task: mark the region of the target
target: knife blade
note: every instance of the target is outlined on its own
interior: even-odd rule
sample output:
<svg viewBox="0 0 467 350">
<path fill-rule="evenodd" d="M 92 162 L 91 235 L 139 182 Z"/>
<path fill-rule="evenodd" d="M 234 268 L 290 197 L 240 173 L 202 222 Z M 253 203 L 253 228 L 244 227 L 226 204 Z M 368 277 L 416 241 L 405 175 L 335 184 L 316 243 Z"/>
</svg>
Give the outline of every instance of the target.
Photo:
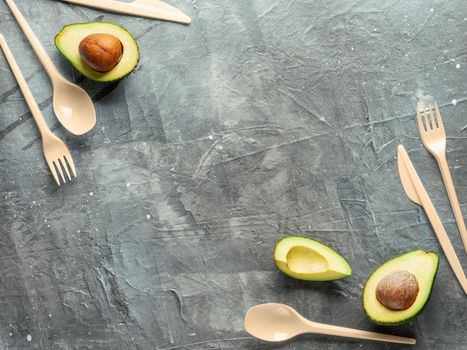
<svg viewBox="0 0 467 350">
<path fill-rule="evenodd" d="M 454 249 L 444 228 L 437 212 L 410 159 L 403 145 L 399 145 L 397 149 L 397 160 L 399 173 L 402 185 L 407 196 L 414 202 L 423 207 L 435 233 L 446 257 L 465 294 L 467 294 L 467 279 Z"/>
<path fill-rule="evenodd" d="M 107 10 L 111 12 L 121 13 L 130 15 L 163 20 L 186 24 L 191 23 L 191 18 L 186 15 L 181 11 L 174 7 L 158 0 L 136 0 L 130 3 L 128 3 L 112 0 L 62 0 L 69 3 L 70 3 L 103 10 Z"/>
</svg>

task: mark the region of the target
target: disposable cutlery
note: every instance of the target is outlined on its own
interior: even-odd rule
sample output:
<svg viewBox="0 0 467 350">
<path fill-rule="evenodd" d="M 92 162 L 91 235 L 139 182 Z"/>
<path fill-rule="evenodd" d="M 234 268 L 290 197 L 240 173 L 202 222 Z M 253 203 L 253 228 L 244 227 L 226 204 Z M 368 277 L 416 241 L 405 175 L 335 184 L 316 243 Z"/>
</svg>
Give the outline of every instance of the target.
<svg viewBox="0 0 467 350">
<path fill-rule="evenodd" d="M 446 155 L 446 134 L 443 121 L 439 111 L 438 105 L 435 102 L 435 115 L 433 114 L 433 110 L 431 105 L 423 111 L 423 121 L 420 112 L 417 108 L 417 117 L 420 136 L 424 146 L 433 156 L 437 161 L 451 205 L 465 250 L 467 253 L 467 231 L 457 196 L 448 165 Z M 427 117 L 429 113 L 430 118 Z"/>
<path fill-rule="evenodd" d="M 69 3 L 105 10 L 112 12 L 120 13 L 150 18 L 163 20 L 187 24 L 191 23 L 191 18 L 186 15 L 181 11 L 176 8 L 158 0 L 138 0 L 128 3 L 111 0 L 63 0 Z"/>
<path fill-rule="evenodd" d="M 295 309 L 283 304 L 268 303 L 255 306 L 249 309 L 245 318 L 245 328 L 247 332 L 259 339 L 272 342 L 281 342 L 292 338 L 298 335 L 308 333 L 313 333 L 353 338 L 395 343 L 408 344 L 415 344 L 416 340 L 412 338 L 408 338 L 348 328 L 314 322 L 307 319 L 298 313 Z"/>
<path fill-rule="evenodd" d="M 48 166 L 54 177 L 58 185 L 66 182 L 65 173 L 68 180 L 71 180 L 70 169 L 75 178 L 76 172 L 74 163 L 71 155 L 65 143 L 50 131 L 20 69 L 4 37 L 0 33 L 0 46 L 8 62 L 34 118 L 41 135 L 44 155 Z"/>
<path fill-rule="evenodd" d="M 400 178 L 404 189 L 409 199 L 423 207 L 447 259 L 465 294 L 467 294 L 467 280 L 461 264 L 445 230 L 435 208 L 422 183 L 404 147 L 400 144 L 397 149 L 397 159 Z"/>
<path fill-rule="evenodd" d="M 80 87 L 72 83 L 61 75 L 25 19 L 15 4 L 13 0 L 6 0 L 6 1 L 17 21 L 49 76 L 52 83 L 53 91 L 53 105 L 55 113 L 59 121 L 67 130 L 76 135 L 81 135 L 87 132 L 93 128 L 96 122 L 96 113 L 91 99 L 87 93 Z"/>
</svg>

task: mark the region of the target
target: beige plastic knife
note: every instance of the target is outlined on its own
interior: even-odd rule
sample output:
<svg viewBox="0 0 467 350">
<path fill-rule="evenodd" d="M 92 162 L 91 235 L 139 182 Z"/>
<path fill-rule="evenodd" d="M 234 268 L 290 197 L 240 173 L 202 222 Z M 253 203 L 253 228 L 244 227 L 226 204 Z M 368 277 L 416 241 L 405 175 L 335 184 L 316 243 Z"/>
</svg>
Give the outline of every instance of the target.
<svg viewBox="0 0 467 350">
<path fill-rule="evenodd" d="M 112 12 L 120 13 L 143 17 L 163 20 L 187 24 L 191 23 L 191 18 L 186 15 L 181 11 L 176 8 L 158 0 L 138 0 L 128 3 L 112 0 L 62 0 L 69 3 L 105 10 Z"/>
<path fill-rule="evenodd" d="M 404 189 L 409 199 L 423 207 L 430 222 L 447 259 L 465 294 L 467 294 L 467 279 L 460 262 L 446 232 L 442 224 L 438 214 L 421 181 L 403 145 L 399 145 L 397 149 L 397 157 L 399 174 Z"/>
</svg>

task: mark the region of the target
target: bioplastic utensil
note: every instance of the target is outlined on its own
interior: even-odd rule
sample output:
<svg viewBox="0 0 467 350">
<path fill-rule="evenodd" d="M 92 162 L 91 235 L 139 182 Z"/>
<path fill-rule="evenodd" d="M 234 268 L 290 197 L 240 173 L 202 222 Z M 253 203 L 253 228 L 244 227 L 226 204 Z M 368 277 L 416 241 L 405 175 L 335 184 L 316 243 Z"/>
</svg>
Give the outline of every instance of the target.
<svg viewBox="0 0 467 350">
<path fill-rule="evenodd" d="M 66 78 L 61 75 L 43 47 L 14 2 L 13 0 L 5 0 L 36 54 L 49 76 L 52 83 L 53 91 L 53 107 L 56 115 L 60 123 L 70 132 L 76 135 L 80 135 L 84 134 L 92 129 L 96 122 L 96 114 L 92 100 L 86 92 L 79 86 L 70 82 Z"/>
<path fill-rule="evenodd" d="M 191 23 L 191 18 L 186 15 L 181 11 L 176 8 L 158 0 L 138 0 L 128 3 L 110 0 L 64 0 L 65 2 L 108 11 L 155 19 L 175 22 L 185 24 Z"/>
<path fill-rule="evenodd" d="M 443 121 L 441 117 L 438 105 L 435 102 L 435 111 L 436 117 L 434 116 L 432 107 L 431 105 L 423 111 L 423 121 L 419 109 L 417 109 L 417 116 L 419 132 L 423 145 L 432 155 L 436 160 L 441 173 L 451 206 L 466 253 L 467 251 L 467 231 L 462 213 L 447 161 L 446 154 L 446 134 Z M 429 110 L 430 121 L 428 117 L 428 112 Z"/>
<path fill-rule="evenodd" d="M 461 264 L 448 236 L 443 226 L 438 214 L 419 177 L 403 145 L 399 145 L 397 149 L 397 156 L 398 170 L 403 188 L 409 199 L 423 207 L 447 259 L 451 267 L 465 294 L 467 294 L 467 280 Z"/>
<path fill-rule="evenodd" d="M 245 328 L 248 333 L 259 339 L 272 342 L 280 342 L 288 340 L 301 334 L 309 333 L 313 333 L 377 341 L 405 344 L 416 344 L 416 339 L 389 335 L 324 324 L 311 321 L 302 316 L 294 309 L 287 305 L 274 303 L 267 303 L 254 306 L 248 310 L 245 319 Z"/>
<path fill-rule="evenodd" d="M 71 177 L 68 167 L 76 178 L 76 169 L 71 155 L 65 143 L 50 131 L 38 106 L 16 61 L 3 35 L 0 33 L 0 46 L 9 64 L 33 116 L 41 135 L 44 156 L 57 184 L 60 185 L 59 172 L 62 182 L 66 182 L 63 170 L 70 181 Z"/>
</svg>

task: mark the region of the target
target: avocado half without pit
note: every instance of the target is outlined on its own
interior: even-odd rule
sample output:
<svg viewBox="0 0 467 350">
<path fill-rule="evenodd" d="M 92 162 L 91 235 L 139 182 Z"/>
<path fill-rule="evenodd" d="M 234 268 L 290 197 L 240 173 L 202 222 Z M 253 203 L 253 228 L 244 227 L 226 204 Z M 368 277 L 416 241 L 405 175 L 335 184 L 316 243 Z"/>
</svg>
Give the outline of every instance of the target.
<svg viewBox="0 0 467 350">
<path fill-rule="evenodd" d="M 125 29 L 115 24 L 106 22 L 92 22 L 88 23 L 78 23 L 65 26 L 55 37 L 55 44 L 58 49 L 72 64 L 78 71 L 88 78 L 100 82 L 108 82 L 121 79 L 125 77 L 135 69 L 139 61 L 139 48 L 133 36 Z"/>
<path fill-rule="evenodd" d="M 421 312 L 428 301 L 436 275 L 439 261 L 438 256 L 434 253 L 417 250 L 406 253 L 386 262 L 374 271 L 367 281 L 363 293 L 363 305 L 366 313 L 374 323 L 382 325 L 395 325 L 409 322 Z"/>
<path fill-rule="evenodd" d="M 278 269 L 290 277 L 303 280 L 316 281 L 326 281 L 340 279 L 351 275 L 352 271 L 347 261 L 335 251 L 329 247 L 317 241 L 304 237 L 291 236 L 283 239 L 278 242 L 275 249 L 274 258 Z"/>
</svg>

